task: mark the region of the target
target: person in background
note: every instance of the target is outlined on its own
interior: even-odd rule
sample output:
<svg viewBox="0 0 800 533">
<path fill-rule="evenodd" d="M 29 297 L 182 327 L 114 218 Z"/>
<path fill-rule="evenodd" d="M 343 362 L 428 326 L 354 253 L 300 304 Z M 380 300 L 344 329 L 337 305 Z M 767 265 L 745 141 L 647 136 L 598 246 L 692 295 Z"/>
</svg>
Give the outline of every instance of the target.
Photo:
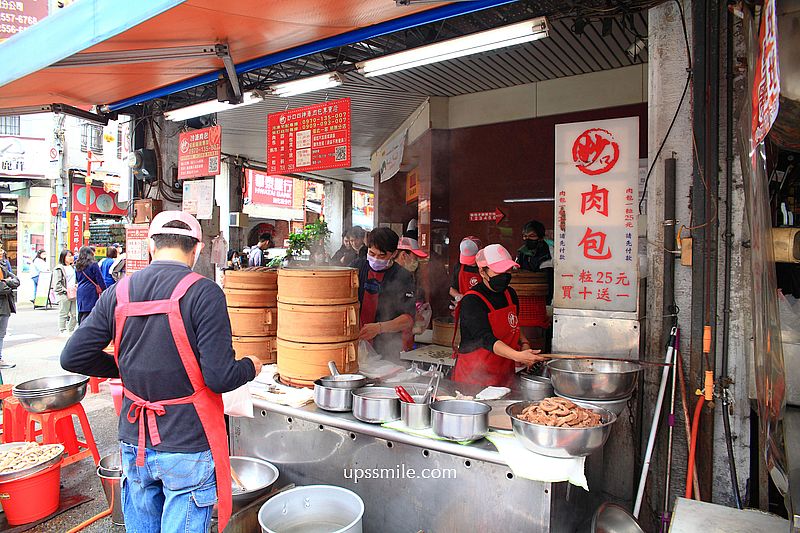
<svg viewBox="0 0 800 533">
<path fill-rule="evenodd" d="M 510 270 L 517 266 L 506 249 L 497 243 L 483 248 L 475 257 L 482 281 L 466 292 L 456 311 L 456 322 L 460 324 L 461 338 L 452 380 L 483 386 L 496 386 L 511 387 L 514 383 L 516 362 L 529 366 L 545 359 L 538 350 L 532 350 L 529 342 L 519 328 L 519 304 L 516 292 L 509 286 L 511 279 Z"/>
<path fill-rule="evenodd" d="M 428 254 L 420 248 L 417 240 L 409 237 L 401 237 L 397 247 L 398 252 L 396 262 L 410 273 L 414 281 L 414 285 L 416 298 L 415 305 L 415 327 L 424 320 L 420 313 L 422 306 L 425 302 L 424 291 L 421 286 L 421 278 L 417 275 L 420 264 L 420 260 L 428 259 Z M 413 327 L 403 331 L 403 339 L 404 351 L 409 351 L 413 349 L 414 343 Z"/>
<path fill-rule="evenodd" d="M 549 289 L 547 301 L 549 304 L 552 299 L 553 283 L 553 263 L 550 249 L 545 239 L 545 227 L 540 221 L 532 220 L 525 224 L 523 228 L 522 235 L 525 244 L 519 248 L 517 256 L 517 262 L 520 266 L 520 269 L 532 272 L 544 272 L 547 276 Z"/>
<path fill-rule="evenodd" d="M 412 218 L 407 225 L 406 230 L 403 234 L 403 237 L 412 238 L 410 239 L 418 240 L 419 238 L 418 227 L 418 223 L 416 218 Z"/>
<path fill-rule="evenodd" d="M 250 250 L 248 258 L 248 266 L 253 267 L 266 266 L 267 262 L 267 251 L 271 245 L 271 235 L 268 233 L 262 233 L 259 237 L 259 243 Z"/>
<path fill-rule="evenodd" d="M 241 257 L 238 251 L 234 250 L 229 250 L 227 256 L 227 262 L 225 270 L 239 270 L 242 268 L 241 261 Z"/>
<path fill-rule="evenodd" d="M 365 259 L 367 255 L 366 234 L 365 230 L 359 226 L 354 226 L 350 231 L 350 238 L 351 246 L 355 254 L 353 260 L 350 264 L 352 267 L 357 259 Z"/>
<path fill-rule="evenodd" d="M 4 265 L 0 264 L 0 359 L 0 369 L 13 367 L 14 365 L 4 363 L 2 356 L 3 345 L 7 330 L 9 320 L 12 313 L 16 313 L 16 299 L 14 294 L 20 283 L 19 279 L 8 269 Z"/>
<path fill-rule="evenodd" d="M 100 268 L 106 287 L 109 287 L 115 283 L 115 281 L 112 275 L 112 267 L 118 255 L 118 249 L 114 246 L 109 246 L 106 253 L 106 257 L 102 259 L 98 264 Z"/>
<path fill-rule="evenodd" d="M 88 246 L 81 247 L 75 264 L 77 284 L 77 294 L 78 324 L 80 325 L 83 321 L 91 312 L 95 306 L 98 300 L 100 295 L 106 287 L 104 279 L 99 267 L 94 258 L 94 249 Z"/>
<path fill-rule="evenodd" d="M 47 256 L 45 250 L 41 249 L 36 252 L 36 254 L 31 265 L 32 279 L 34 286 L 33 298 L 31 302 L 35 302 L 36 296 L 38 289 L 38 281 L 41 272 L 49 272 L 49 268 L 47 264 Z"/>
<path fill-rule="evenodd" d="M 358 291 L 361 329 L 359 339 L 371 341 L 376 351 L 385 358 L 400 363 L 400 353 L 403 349 L 403 331 L 413 327 L 416 308 L 414 281 L 409 271 L 397 264 L 399 238 L 393 230 L 384 227 L 376 229 L 369 234 L 367 258 L 356 260 L 353 266 L 358 269 L 359 285 Z"/>
<path fill-rule="evenodd" d="M 78 315 L 77 308 L 77 287 L 76 272 L 74 266 L 74 255 L 70 250 L 65 249 L 60 252 L 58 265 L 54 269 L 55 286 L 54 291 L 58 299 L 59 307 L 59 335 L 63 337 L 67 337 L 73 333 L 76 327 Z"/>
<path fill-rule="evenodd" d="M 349 232 L 349 231 L 344 232 L 342 236 L 342 244 L 338 250 L 332 255 L 330 262 L 334 265 L 341 265 L 346 266 L 350 264 L 352 260 L 345 262 L 347 258 L 352 256 L 352 249 Z"/>
<path fill-rule="evenodd" d="M 481 247 L 481 242 L 477 237 L 469 236 L 462 239 L 459 248 L 460 253 L 458 265 L 453 269 L 450 289 L 449 294 L 457 304 L 462 298 L 465 293 L 479 283 L 481 279 L 478 268 L 475 263 L 475 258 Z"/>
<path fill-rule="evenodd" d="M 4 267 L 9 272 L 13 274 L 13 269 L 12 264 L 8 257 L 8 255 L 5 249 L 1 249 L 0 252 L 0 266 Z"/>
</svg>

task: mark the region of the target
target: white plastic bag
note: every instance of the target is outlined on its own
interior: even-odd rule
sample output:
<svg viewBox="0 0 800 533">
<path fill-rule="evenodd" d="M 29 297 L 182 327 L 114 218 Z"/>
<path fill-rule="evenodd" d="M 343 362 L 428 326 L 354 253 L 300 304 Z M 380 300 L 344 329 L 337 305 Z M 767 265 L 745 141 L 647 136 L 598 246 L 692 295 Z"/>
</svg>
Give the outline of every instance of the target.
<svg viewBox="0 0 800 533">
<path fill-rule="evenodd" d="M 419 335 L 428 329 L 432 316 L 432 309 L 430 303 L 423 303 L 417 305 L 414 327 L 413 328 L 413 335 Z"/>
<path fill-rule="evenodd" d="M 224 413 L 229 416 L 254 418 L 252 397 L 247 383 L 242 386 L 232 391 L 222 394 L 222 398 L 224 407 Z"/>
</svg>

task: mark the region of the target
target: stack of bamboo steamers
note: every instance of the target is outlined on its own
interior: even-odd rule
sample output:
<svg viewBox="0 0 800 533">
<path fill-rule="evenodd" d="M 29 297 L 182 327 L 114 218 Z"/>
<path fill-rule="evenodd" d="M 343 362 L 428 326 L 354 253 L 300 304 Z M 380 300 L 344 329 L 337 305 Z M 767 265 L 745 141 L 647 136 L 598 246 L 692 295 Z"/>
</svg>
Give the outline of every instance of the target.
<svg viewBox="0 0 800 533">
<path fill-rule="evenodd" d="M 329 374 L 328 361 L 334 361 L 341 373 L 354 373 L 358 371 L 357 348 L 359 329 L 358 279 L 357 269 L 336 267 L 316 268 L 290 268 L 278 270 L 278 295 L 277 363 L 281 381 L 286 384 L 312 388 L 314 381 Z"/>
<path fill-rule="evenodd" d="M 278 320 L 277 306 L 278 284 L 278 272 L 264 267 L 253 267 L 243 270 L 226 272 L 223 283 L 233 338 L 233 346 L 237 360 L 250 355 L 255 355 L 265 364 L 276 363 L 277 351 L 276 337 Z"/>
</svg>

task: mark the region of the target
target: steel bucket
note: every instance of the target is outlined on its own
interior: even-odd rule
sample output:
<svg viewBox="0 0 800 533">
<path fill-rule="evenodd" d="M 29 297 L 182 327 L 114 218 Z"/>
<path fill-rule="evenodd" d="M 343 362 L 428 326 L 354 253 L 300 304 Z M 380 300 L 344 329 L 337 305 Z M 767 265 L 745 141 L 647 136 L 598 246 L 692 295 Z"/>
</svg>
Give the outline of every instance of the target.
<svg viewBox="0 0 800 533">
<path fill-rule="evenodd" d="M 124 525 L 124 520 L 121 497 L 121 484 L 122 474 L 120 452 L 115 452 L 102 458 L 97 469 L 97 475 L 101 482 L 102 487 L 112 512 L 112 523 L 120 526 Z"/>
</svg>

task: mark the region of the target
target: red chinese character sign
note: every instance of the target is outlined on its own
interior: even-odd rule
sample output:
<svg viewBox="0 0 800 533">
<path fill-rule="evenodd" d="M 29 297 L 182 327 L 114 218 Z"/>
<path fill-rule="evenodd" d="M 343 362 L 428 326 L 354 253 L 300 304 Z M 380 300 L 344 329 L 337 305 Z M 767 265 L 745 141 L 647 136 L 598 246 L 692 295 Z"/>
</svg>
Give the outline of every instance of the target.
<svg viewBox="0 0 800 533">
<path fill-rule="evenodd" d="M 188 179 L 213 176 L 220 174 L 221 136 L 221 126 L 212 127 L 184 132 L 179 135 L 178 156 L 178 179 Z"/>
<path fill-rule="evenodd" d="M 245 205 L 251 204 L 273 206 L 292 208 L 294 204 L 294 182 L 293 178 L 281 176 L 274 176 L 258 171 L 251 169 L 246 169 L 246 175 L 247 185 L 245 197 Z"/>
<path fill-rule="evenodd" d="M 777 44 L 777 22 L 775 0 L 766 0 L 764 4 L 761 19 L 758 40 L 759 45 L 757 63 L 753 83 L 753 92 L 751 118 L 751 153 L 766 136 L 778 115 L 780 90 L 780 77 Z"/>
<path fill-rule="evenodd" d="M 555 248 L 555 284 L 554 307 L 568 309 L 615 311 L 637 311 L 638 275 L 637 230 L 639 126 L 637 117 L 556 125 L 556 154 L 555 183 L 556 195 Z"/>
<path fill-rule="evenodd" d="M 67 215 L 69 222 L 69 249 L 76 253 L 81 247 L 83 243 L 83 232 L 85 227 L 86 217 L 86 212 L 68 212 Z"/>
<path fill-rule="evenodd" d="M 346 98 L 267 115 L 267 165 L 269 174 L 280 174 L 351 167 L 351 124 L 350 99 Z"/>
</svg>

